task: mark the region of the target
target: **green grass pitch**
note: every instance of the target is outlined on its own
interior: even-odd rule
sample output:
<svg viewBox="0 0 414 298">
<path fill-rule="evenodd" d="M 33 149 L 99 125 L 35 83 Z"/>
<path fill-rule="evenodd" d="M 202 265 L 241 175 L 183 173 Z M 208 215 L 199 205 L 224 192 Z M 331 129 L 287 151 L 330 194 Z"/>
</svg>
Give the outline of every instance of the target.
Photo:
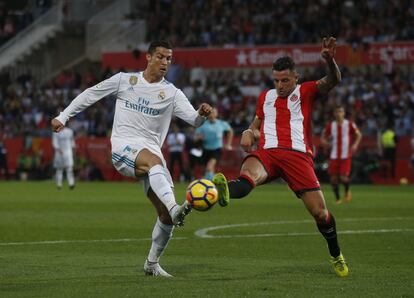
<svg viewBox="0 0 414 298">
<path fill-rule="evenodd" d="M 342 279 L 334 275 L 328 260 L 328 253 L 324 239 L 317 232 L 316 227 L 300 201 L 282 184 L 273 184 L 259 187 L 247 198 L 231 202 L 230 206 L 222 208 L 218 205 L 207 212 L 192 211 L 184 227 L 175 230 L 174 237 L 161 260 L 162 267 L 175 276 L 172 280 L 143 276 L 142 267 L 150 245 L 150 238 L 156 215 L 150 203 L 145 197 L 141 186 L 133 183 L 79 183 L 73 192 L 65 188 L 58 192 L 51 181 L 45 182 L 0 182 L 0 297 L 414 297 L 414 188 L 410 186 L 352 186 L 353 201 L 336 206 L 328 184 L 323 187 L 328 206 L 336 218 L 341 247 L 350 267 L 350 276 Z M 183 201 L 185 186 L 178 184 L 176 190 L 178 201 Z"/>
</svg>

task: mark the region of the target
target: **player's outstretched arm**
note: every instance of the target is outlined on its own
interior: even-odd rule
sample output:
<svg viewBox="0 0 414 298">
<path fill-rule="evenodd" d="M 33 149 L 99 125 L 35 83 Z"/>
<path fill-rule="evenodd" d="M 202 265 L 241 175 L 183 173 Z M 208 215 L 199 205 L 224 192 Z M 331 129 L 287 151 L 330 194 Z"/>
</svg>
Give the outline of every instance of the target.
<svg viewBox="0 0 414 298">
<path fill-rule="evenodd" d="M 119 73 L 106 80 L 101 82 L 96 85 L 85 90 L 76 97 L 69 105 L 65 110 L 60 113 L 60 115 L 52 120 L 51 124 L 53 131 L 58 132 L 61 130 L 68 120 L 88 107 L 108 95 L 117 93 L 118 91 L 121 73 Z"/>
<path fill-rule="evenodd" d="M 244 151 L 249 152 L 251 151 L 252 147 L 260 137 L 260 130 L 261 122 L 262 120 L 256 116 L 255 117 L 252 123 L 249 127 L 249 128 L 244 131 L 243 131 L 241 139 L 240 144 Z"/>
<path fill-rule="evenodd" d="M 356 129 L 355 134 L 355 139 L 353 143 L 351 148 L 353 153 L 355 153 L 357 150 L 359 145 L 362 138 L 362 135 L 359 129 Z"/>
<path fill-rule="evenodd" d="M 51 124 L 52 130 L 55 132 L 60 132 L 64 127 L 64 126 L 60 121 L 55 118 L 56 119 L 52 119 Z"/>
<path fill-rule="evenodd" d="M 329 138 L 327 134 L 326 129 L 325 129 L 322 134 L 320 140 L 320 142 L 323 147 L 327 149 L 331 147 L 331 142 L 330 144 Z"/>
<path fill-rule="evenodd" d="M 200 116 L 207 117 L 209 116 L 213 109 L 210 105 L 206 103 L 202 103 L 199 108 L 198 111 L 198 113 Z"/>
<path fill-rule="evenodd" d="M 329 39 L 325 38 L 323 40 L 321 55 L 326 62 L 328 70 L 327 75 L 318 81 L 318 88 L 320 93 L 326 94 L 333 88 L 340 83 L 341 79 L 341 74 L 338 66 L 336 63 L 334 58 L 336 50 L 336 39 L 330 36 Z"/>
</svg>

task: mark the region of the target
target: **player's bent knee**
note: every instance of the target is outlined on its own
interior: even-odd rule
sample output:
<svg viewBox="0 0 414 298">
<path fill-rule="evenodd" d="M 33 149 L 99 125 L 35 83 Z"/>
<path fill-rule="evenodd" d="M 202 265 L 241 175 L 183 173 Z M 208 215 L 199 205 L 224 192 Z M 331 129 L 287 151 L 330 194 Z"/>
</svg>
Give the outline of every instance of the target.
<svg viewBox="0 0 414 298">
<path fill-rule="evenodd" d="M 260 161 L 256 158 L 255 157 L 251 157 L 246 159 L 241 168 L 240 174 L 243 175 L 250 177 L 255 183 L 257 185 L 261 184 L 263 182 L 267 179 L 267 173 Z"/>
<path fill-rule="evenodd" d="M 137 176 L 147 173 L 153 166 L 158 165 L 163 165 L 163 163 L 160 157 L 146 149 L 143 149 L 138 155 L 135 161 L 135 171 Z"/>
<path fill-rule="evenodd" d="M 349 182 L 349 178 L 346 176 L 341 176 L 340 178 L 342 183 L 348 183 Z"/>
<path fill-rule="evenodd" d="M 321 223 L 326 222 L 328 217 L 328 210 L 326 209 L 317 209 L 312 212 L 312 216 L 313 216 L 316 222 Z"/>
</svg>

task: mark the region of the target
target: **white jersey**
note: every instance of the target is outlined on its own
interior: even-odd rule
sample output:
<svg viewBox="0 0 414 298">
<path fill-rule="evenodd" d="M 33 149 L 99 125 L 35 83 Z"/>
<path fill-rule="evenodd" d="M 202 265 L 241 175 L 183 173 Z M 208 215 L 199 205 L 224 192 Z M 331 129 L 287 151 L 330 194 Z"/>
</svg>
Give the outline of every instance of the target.
<svg viewBox="0 0 414 298">
<path fill-rule="evenodd" d="M 55 150 L 54 162 L 54 166 L 58 168 L 65 167 L 73 167 L 73 149 L 75 146 L 74 137 L 74 133 L 72 129 L 66 127 L 58 133 L 54 133 L 52 137 L 52 145 Z"/>
<path fill-rule="evenodd" d="M 198 113 L 193 107 L 182 91 L 163 78 L 160 82 L 150 83 L 145 80 L 143 76 L 143 71 L 138 73 L 119 73 L 104 81 L 103 81 L 92 87 L 87 89 L 75 98 L 72 102 L 57 118 L 61 123 L 65 124 L 67 120 L 107 95 L 116 95 L 116 106 L 112 132 L 111 141 L 118 140 L 125 142 L 135 143 L 139 140 L 143 139 L 147 142 L 161 147 L 166 137 L 172 117 L 175 116 L 194 126 L 199 126 L 203 122 Z"/>
<path fill-rule="evenodd" d="M 52 139 L 52 143 L 53 147 L 55 150 L 59 150 L 64 153 L 68 152 L 72 152 L 72 150 L 75 146 L 74 138 L 74 134 L 73 130 L 67 127 L 66 126 L 63 130 L 58 133 L 53 133 Z"/>
</svg>

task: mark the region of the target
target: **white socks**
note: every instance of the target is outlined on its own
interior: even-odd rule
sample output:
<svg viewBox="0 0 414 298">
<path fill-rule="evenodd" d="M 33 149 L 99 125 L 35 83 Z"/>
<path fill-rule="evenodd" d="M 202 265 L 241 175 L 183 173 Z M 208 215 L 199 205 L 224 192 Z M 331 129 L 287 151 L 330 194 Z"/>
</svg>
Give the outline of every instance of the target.
<svg viewBox="0 0 414 298">
<path fill-rule="evenodd" d="M 59 188 L 63 187 L 62 186 L 63 174 L 63 170 L 61 169 L 57 169 L 56 172 L 56 186 Z"/>
<path fill-rule="evenodd" d="M 69 186 L 74 186 L 75 182 L 73 169 L 72 167 L 68 167 L 67 169 L 66 167 L 66 173 Z"/>
<path fill-rule="evenodd" d="M 154 263 L 159 262 L 159 259 L 166 247 L 168 243 L 171 238 L 174 227 L 173 225 L 167 225 L 162 223 L 158 217 L 153 230 L 152 237 L 152 245 L 149 253 L 147 258 L 149 262 Z"/>
<path fill-rule="evenodd" d="M 68 181 L 68 185 L 70 186 L 74 186 L 75 185 L 75 181 L 73 169 L 72 167 L 69 167 L 65 169 L 66 171 L 66 177 Z M 59 189 L 60 188 L 62 187 L 63 179 L 63 169 L 56 169 L 56 185 Z"/>
<path fill-rule="evenodd" d="M 156 165 L 149 169 L 148 173 L 149 181 L 151 187 L 154 192 L 161 201 L 167 208 L 168 211 L 170 212 L 173 207 L 177 205 L 173 191 L 166 177 L 166 174 L 163 165 Z"/>
</svg>

